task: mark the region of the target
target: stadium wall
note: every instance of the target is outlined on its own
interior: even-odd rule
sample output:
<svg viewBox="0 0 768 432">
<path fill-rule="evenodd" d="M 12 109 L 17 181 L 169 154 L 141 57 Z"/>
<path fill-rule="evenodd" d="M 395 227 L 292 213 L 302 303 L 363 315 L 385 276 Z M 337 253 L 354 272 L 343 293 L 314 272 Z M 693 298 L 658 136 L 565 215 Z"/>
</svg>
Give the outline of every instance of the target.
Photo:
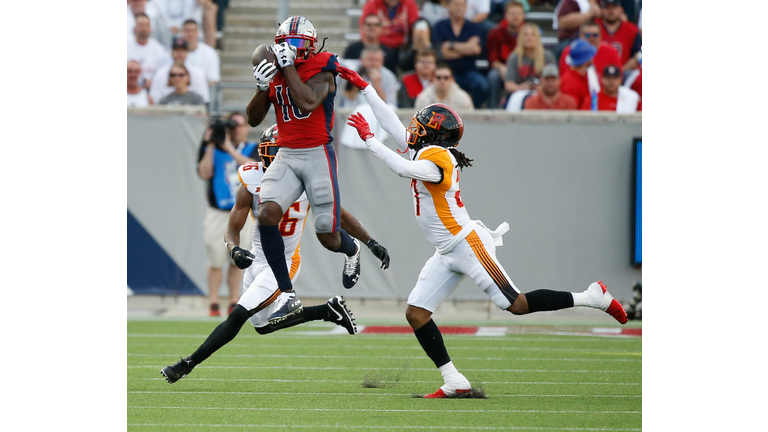
<svg viewBox="0 0 768 432">
<path fill-rule="evenodd" d="M 633 265 L 635 204 L 634 139 L 642 136 L 641 115 L 621 116 L 614 114 L 534 112 L 510 113 L 490 111 L 464 115 L 465 132 L 459 149 L 475 161 L 461 173 L 462 199 L 474 219 L 479 219 L 492 229 L 505 220 L 511 227 L 496 255 L 518 288 L 525 292 L 540 288 L 579 291 L 595 280 L 605 280 L 615 297 L 631 299 L 633 282 L 642 280 L 642 269 Z M 137 294 L 203 294 L 206 290 L 206 259 L 201 230 L 205 206 L 204 183 L 196 174 L 197 151 L 206 120 L 205 113 L 191 109 L 150 109 L 128 109 L 128 286 Z M 359 219 L 374 238 L 387 247 L 392 258 L 390 270 L 380 271 L 377 260 L 367 251 L 363 252 L 361 281 L 349 292 L 340 287 L 343 257 L 326 251 L 315 238 L 312 223 L 307 223 L 303 241 L 301 275 L 295 287 L 302 297 L 320 298 L 343 292 L 347 298 L 406 299 L 424 263 L 434 252 L 415 222 L 409 181 L 390 172 L 375 156 L 366 151 L 339 146 L 339 170 L 342 205 Z M 451 298 L 458 300 L 484 300 L 488 298 L 469 280 L 464 280 Z M 349 111 L 337 111 L 335 134 L 339 136 Z M 406 125 L 413 110 L 400 110 L 400 117 Z"/>
</svg>

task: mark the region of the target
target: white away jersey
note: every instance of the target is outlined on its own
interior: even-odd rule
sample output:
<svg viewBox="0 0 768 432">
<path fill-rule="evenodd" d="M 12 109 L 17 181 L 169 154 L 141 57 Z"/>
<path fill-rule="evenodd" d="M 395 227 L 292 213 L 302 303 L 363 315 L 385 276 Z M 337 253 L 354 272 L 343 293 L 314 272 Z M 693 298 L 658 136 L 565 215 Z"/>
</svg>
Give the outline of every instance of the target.
<svg viewBox="0 0 768 432">
<path fill-rule="evenodd" d="M 290 261 L 289 273 L 292 278 L 300 266 L 300 242 L 309 208 L 309 203 L 305 193 L 302 193 L 298 200 L 287 210 L 279 224 L 279 229 L 284 239 L 286 260 Z M 264 171 L 262 162 L 249 162 L 239 167 L 238 173 L 240 181 L 253 196 L 251 212 L 255 222 L 253 227 L 251 252 L 255 255 L 254 261 L 267 262 L 262 247 L 256 217 L 258 211 L 260 187 Z"/>
<path fill-rule="evenodd" d="M 460 197 L 459 176 L 460 172 L 455 159 L 448 149 L 437 146 L 429 146 L 417 152 L 415 160 L 428 160 L 434 163 L 442 170 L 443 178 L 440 183 L 433 183 L 412 179 L 411 186 L 414 198 L 414 209 L 417 221 L 424 232 L 428 240 L 439 250 L 446 248 L 460 232 L 471 220 Z"/>
</svg>

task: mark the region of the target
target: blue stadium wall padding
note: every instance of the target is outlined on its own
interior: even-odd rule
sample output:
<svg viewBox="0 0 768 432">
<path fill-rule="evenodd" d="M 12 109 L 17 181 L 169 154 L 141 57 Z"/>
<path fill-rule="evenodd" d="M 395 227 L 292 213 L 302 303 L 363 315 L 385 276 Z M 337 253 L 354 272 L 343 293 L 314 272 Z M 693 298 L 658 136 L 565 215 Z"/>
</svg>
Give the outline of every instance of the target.
<svg viewBox="0 0 768 432">
<path fill-rule="evenodd" d="M 127 219 L 127 284 L 135 294 L 170 295 L 205 295 L 195 284 L 147 231 L 135 217 L 128 210 Z"/>
</svg>

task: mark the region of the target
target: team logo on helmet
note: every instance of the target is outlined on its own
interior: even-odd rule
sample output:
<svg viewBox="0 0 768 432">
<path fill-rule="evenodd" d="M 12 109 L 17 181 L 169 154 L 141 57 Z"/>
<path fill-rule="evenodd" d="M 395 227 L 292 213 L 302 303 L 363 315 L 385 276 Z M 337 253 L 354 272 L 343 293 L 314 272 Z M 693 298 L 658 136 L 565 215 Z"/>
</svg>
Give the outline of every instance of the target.
<svg viewBox="0 0 768 432">
<path fill-rule="evenodd" d="M 275 124 L 264 130 L 260 137 L 260 142 L 258 148 L 258 153 L 263 163 L 265 170 L 268 168 L 274 159 L 279 149 L 277 144 L 278 132 L 278 126 Z"/>
<path fill-rule="evenodd" d="M 307 60 L 315 55 L 315 50 L 317 43 L 317 31 L 310 21 L 301 16 L 294 16 L 285 20 L 278 28 L 275 38 L 275 42 L 279 44 L 285 42 L 297 49 L 297 59 Z"/>
<path fill-rule="evenodd" d="M 432 116 L 426 126 L 434 129 L 439 130 L 442 124 L 446 117 L 443 115 L 439 113 L 432 111 Z"/>
<path fill-rule="evenodd" d="M 429 145 L 436 145 L 444 147 L 454 147 L 458 145 L 463 133 L 463 121 L 456 111 L 450 106 L 443 104 L 432 104 L 417 112 L 412 119 L 407 131 L 410 134 L 408 138 L 408 143 L 410 147 L 424 146 Z"/>
</svg>

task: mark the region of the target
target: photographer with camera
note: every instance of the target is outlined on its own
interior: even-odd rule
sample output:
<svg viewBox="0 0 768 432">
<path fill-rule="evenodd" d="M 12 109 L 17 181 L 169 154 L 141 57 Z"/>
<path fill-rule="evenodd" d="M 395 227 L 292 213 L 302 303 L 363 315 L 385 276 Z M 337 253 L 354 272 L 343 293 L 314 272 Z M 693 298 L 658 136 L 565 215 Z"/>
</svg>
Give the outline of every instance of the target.
<svg viewBox="0 0 768 432">
<path fill-rule="evenodd" d="M 230 311 L 236 304 L 240 296 L 240 289 L 243 272 L 233 264 L 222 242 L 226 231 L 230 211 L 234 204 L 237 190 L 240 184 L 238 177 L 238 169 L 240 165 L 259 160 L 258 151 L 258 143 L 246 142 L 249 128 L 245 115 L 235 111 L 225 118 L 220 115 L 212 116 L 200 147 L 197 170 L 200 177 L 207 181 L 207 204 L 204 222 L 204 236 L 208 261 L 208 283 L 210 307 L 210 316 L 220 316 L 218 301 L 220 297 L 218 293 L 222 282 L 224 263 L 228 262 L 227 284 L 229 288 L 229 307 Z M 241 236 L 241 247 L 250 250 L 252 222 L 249 218 Z"/>
</svg>

